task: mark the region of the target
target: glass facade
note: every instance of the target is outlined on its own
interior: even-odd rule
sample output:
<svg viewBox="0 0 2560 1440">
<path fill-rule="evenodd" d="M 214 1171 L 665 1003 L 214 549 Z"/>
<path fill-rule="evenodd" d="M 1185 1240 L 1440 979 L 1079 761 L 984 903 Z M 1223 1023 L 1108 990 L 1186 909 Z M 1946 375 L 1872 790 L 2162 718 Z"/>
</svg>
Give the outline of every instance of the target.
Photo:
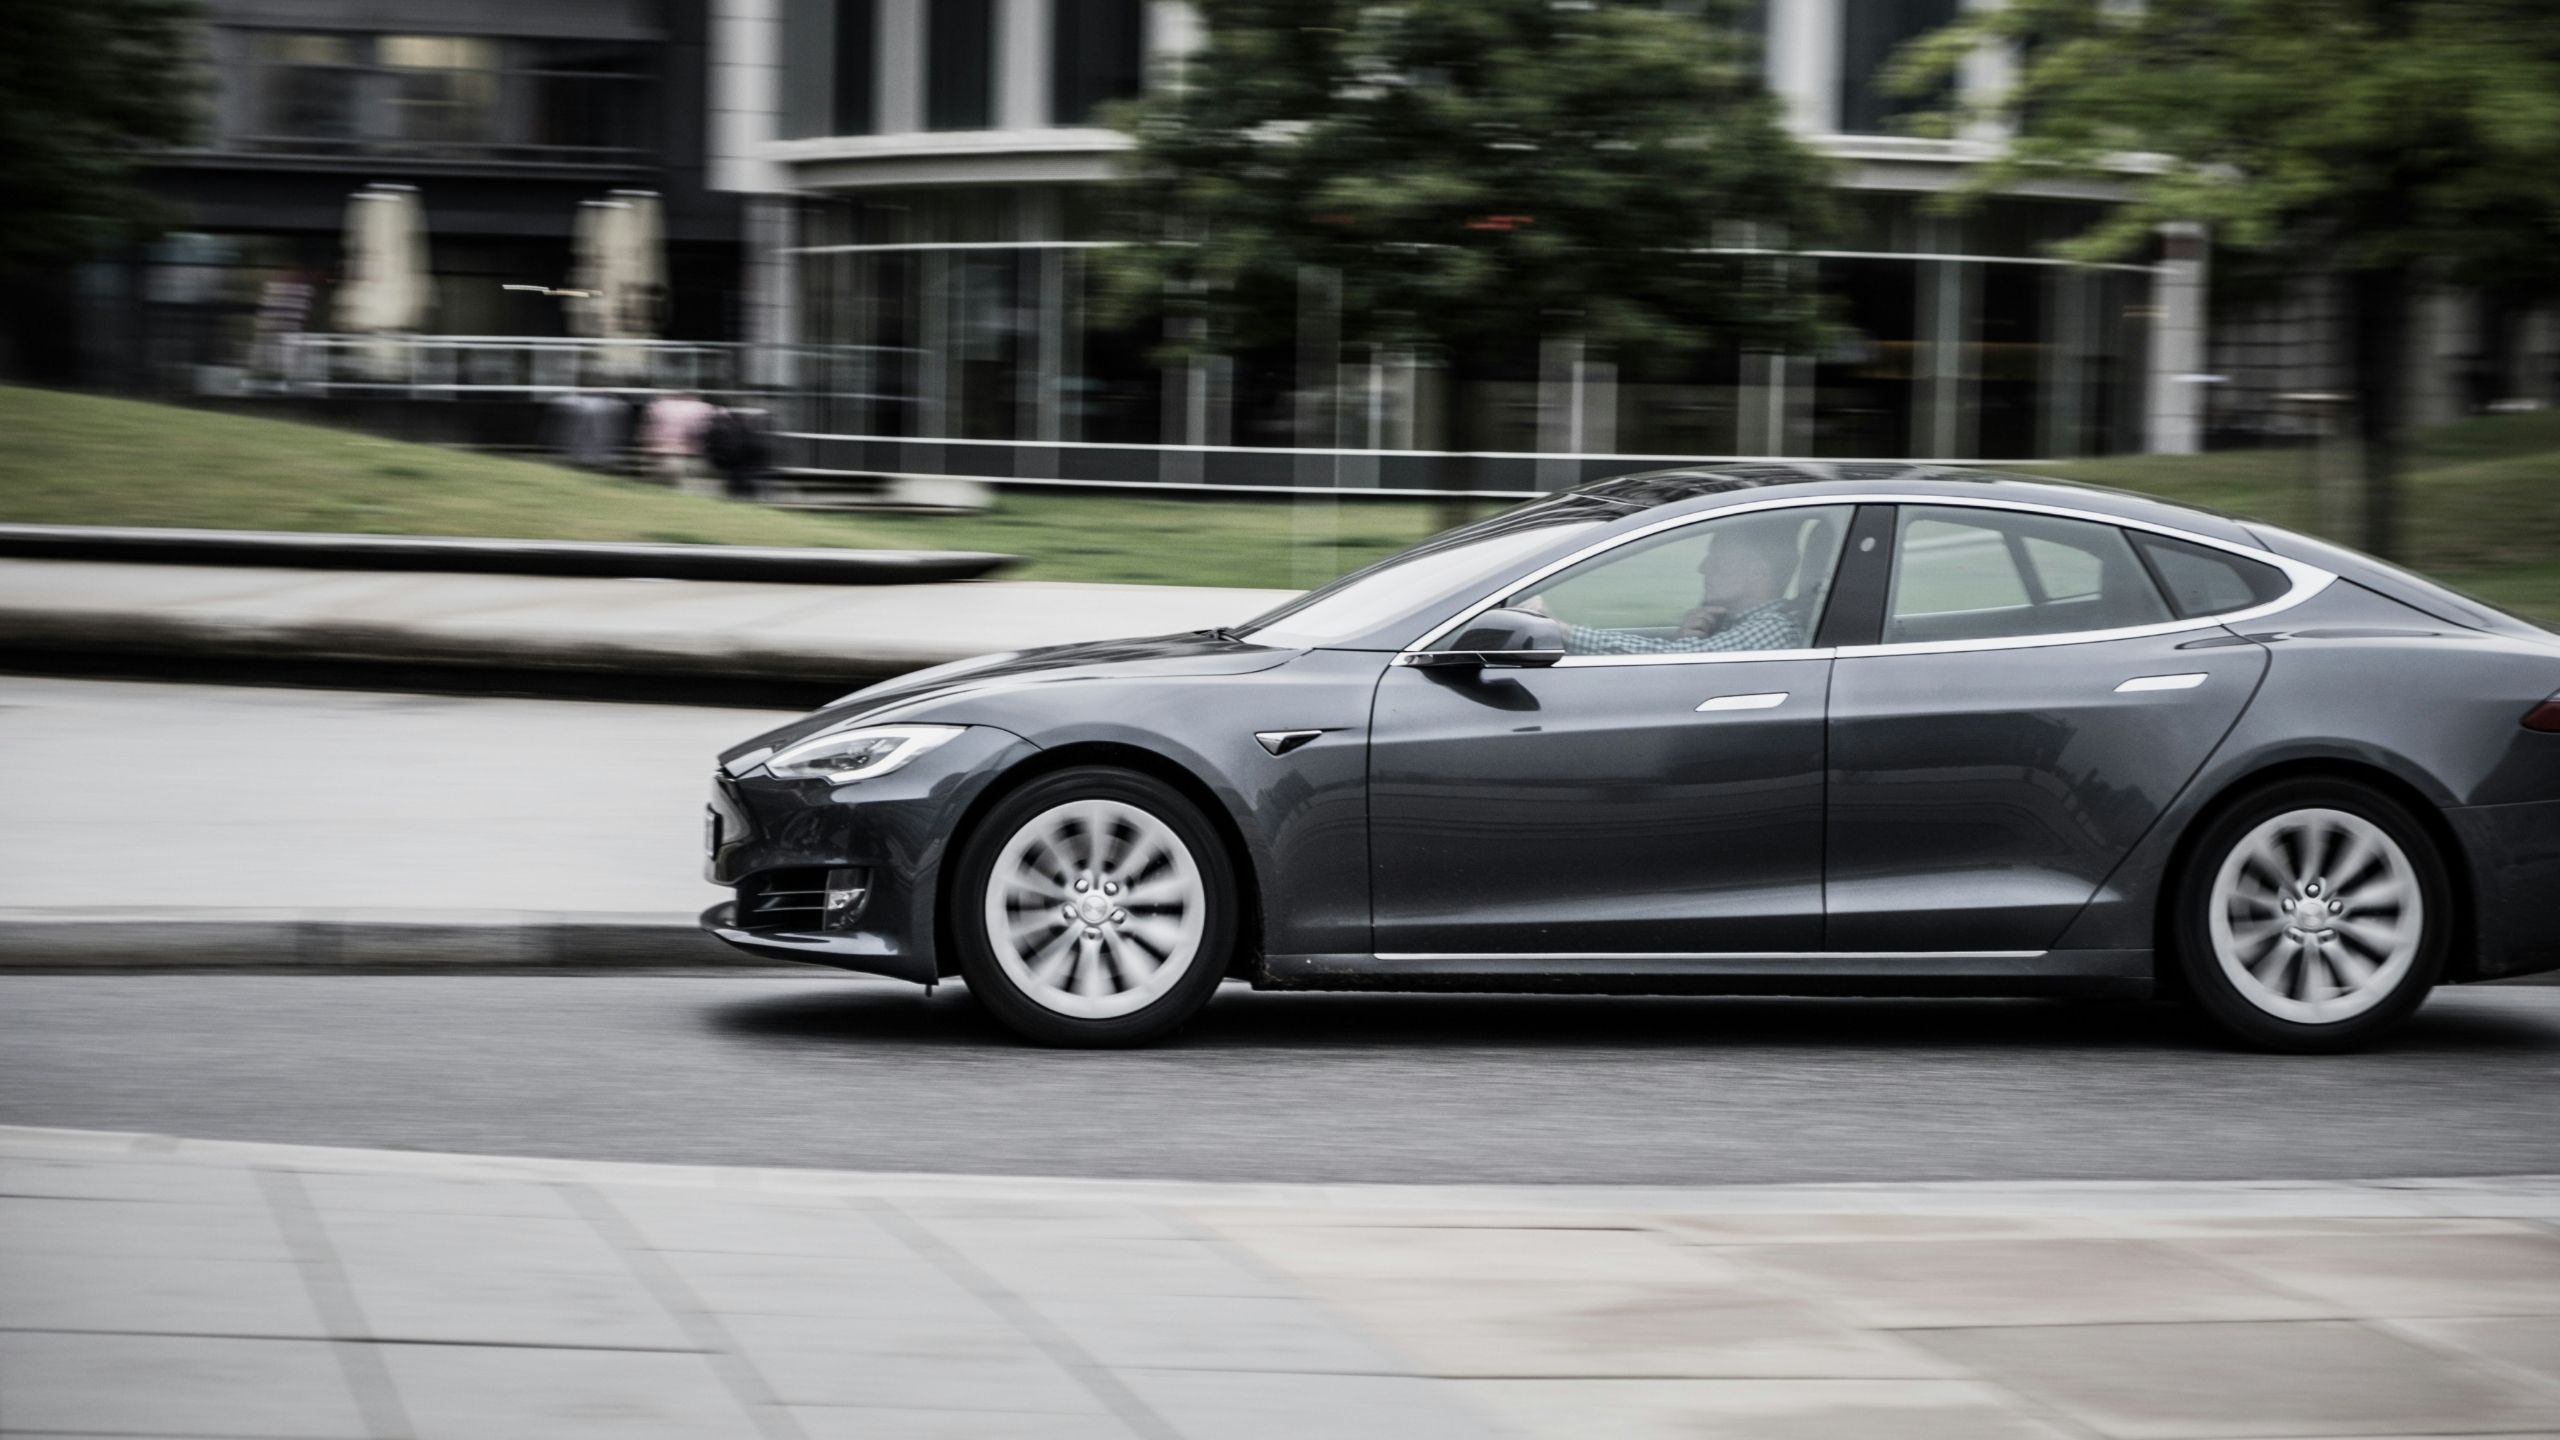
<svg viewBox="0 0 2560 1440">
<path fill-rule="evenodd" d="M 1937 104 L 1936 97 L 1900 95 L 1886 83 L 1886 72 L 1895 53 L 1907 43 L 1954 22 L 1962 8 L 1962 0 L 1839 0 L 1842 26 L 1840 60 L 1839 131 L 1850 134 L 1891 133 L 1902 115 Z"/>
<path fill-rule="evenodd" d="M 2018 459 L 2135 450 L 2142 443 L 2151 276 L 2146 266 L 2077 267 L 2050 259 L 2054 243 L 2085 230 L 2100 211 L 2092 202 L 2001 197 L 1946 218 L 1919 191 L 1845 190 L 1841 234 L 1792 263 L 1800 284 L 1821 291 L 1837 324 L 1823 344 L 1786 356 L 1722 346 L 1606 354 L 1563 335 L 1528 335 L 1446 356 L 1341 344 L 1323 293 L 1300 296 L 1301 329 L 1180 359 L 1160 323 L 1122 326 L 1104 318 L 1091 182 L 971 182 L 987 162 L 951 154 L 941 183 L 852 184 L 833 197 L 802 200 L 793 251 L 805 431 L 907 450 L 877 464 L 1065 466 L 1072 451 L 996 447 L 1140 447 L 1167 452 L 1144 479 L 1198 479 L 1204 456 L 1259 485 L 1437 483 L 1429 456 L 1468 457 L 1453 468 L 1551 487 L 1621 460 L 1787 455 L 1836 458 Z M 1077 128 L 1143 87 L 1150 47 L 1179 47 L 1183 17 L 1140 0 L 1042 0 L 1048 32 L 1030 69 L 1003 59 L 1001 27 L 1025 0 L 919 0 L 909 26 L 879 0 L 786 0 L 782 132 L 787 136 L 991 129 L 1001 113 Z M 1932 98 L 1894 95 L 1883 76 L 1900 47 L 1959 18 L 1964 0 L 1837 0 L 1832 100 L 1844 132 L 1885 133 Z M 1759 34 L 1783 12 L 1748 3 L 1728 13 Z M 1312 482 L 1307 454 L 1327 454 L 1330 480 Z M 927 143 L 901 164 L 945 153 Z"/>
<path fill-rule="evenodd" d="M 1104 324 L 1077 186 L 1022 186 L 899 189 L 803 204 L 798 251 L 805 427 L 825 434 L 980 441 L 1700 458 L 1776 454 L 1836 458 L 2024 459 L 2139 449 L 2148 274 L 2139 267 L 2076 267 L 2024 252 L 2072 215 L 2040 216 L 2031 202 L 2004 202 L 1960 223 L 1926 213 L 1920 196 L 1856 195 L 1857 234 L 1879 247 L 1806 256 L 1800 273 L 1830 298 L 1836 337 L 1812 355 L 1776 356 L 1722 348 L 1623 356 L 1579 352 L 1533 335 L 1450 358 L 1388 355 L 1299 335 L 1203 359 L 1160 364 L 1165 334 Z"/>
<path fill-rule="evenodd" d="M 1053 0 L 1052 20 L 1051 121 L 1058 126 L 1088 125 L 1101 105 L 1139 95 L 1144 75 L 1145 47 L 1145 5 L 1142 0 Z"/>
<path fill-rule="evenodd" d="M 656 144 L 654 59 L 644 46 L 627 43 L 435 34 L 373 34 L 250 30 L 236 33 L 241 64 L 224 72 L 224 85 L 241 87 L 215 142 L 222 147 L 281 154 L 361 154 L 626 166 L 643 162 Z"/>
</svg>

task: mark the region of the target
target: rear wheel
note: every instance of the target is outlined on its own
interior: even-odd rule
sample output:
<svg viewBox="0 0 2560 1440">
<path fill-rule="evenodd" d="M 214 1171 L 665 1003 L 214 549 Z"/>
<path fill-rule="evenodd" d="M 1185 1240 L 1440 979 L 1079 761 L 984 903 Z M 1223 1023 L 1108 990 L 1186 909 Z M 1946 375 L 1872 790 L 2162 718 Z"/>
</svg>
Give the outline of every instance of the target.
<svg viewBox="0 0 2560 1440">
<path fill-rule="evenodd" d="M 972 992 L 1009 1028 L 1039 1043 L 1069 1046 L 1136 1045 L 1169 1035 L 1205 1005 L 1222 977 L 1232 950 L 1236 910 L 1232 866 L 1207 820 L 1184 795 L 1153 777 L 1114 768 L 1082 767 L 1039 778 L 999 802 L 963 849 L 950 899 L 960 966 Z"/>
<path fill-rule="evenodd" d="M 2277 783 L 2251 795 L 2210 822 L 2179 877 L 2174 942 L 2188 997 L 2227 1034 L 2265 1048 L 2307 1052 L 2353 1049 L 2399 1026 L 2417 1009 L 2442 973 L 2451 925 L 2450 888 L 2441 856 L 2415 815 L 2385 794 L 2348 781 L 2307 779 Z"/>
</svg>

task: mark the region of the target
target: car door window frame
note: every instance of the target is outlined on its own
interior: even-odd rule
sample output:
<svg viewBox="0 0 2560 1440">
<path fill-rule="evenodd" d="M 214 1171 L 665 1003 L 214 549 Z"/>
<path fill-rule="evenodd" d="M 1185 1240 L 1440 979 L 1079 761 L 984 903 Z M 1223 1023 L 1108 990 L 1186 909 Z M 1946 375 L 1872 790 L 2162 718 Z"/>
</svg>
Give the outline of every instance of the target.
<svg viewBox="0 0 2560 1440">
<path fill-rule="evenodd" d="M 1612 550 L 1677 529 L 1759 511 L 1808 506 L 1856 507 L 1833 578 L 1832 592 L 1810 648 L 1788 650 L 1568 656 L 1558 668 L 1659 664 L 1690 664 L 1963 652 L 2086 643 L 2215 629 L 2276 614 L 2310 598 L 2338 579 L 2334 572 L 2275 553 L 2164 524 L 2042 502 L 1982 497 L 1898 493 L 1802 495 L 1764 499 L 1669 518 L 1589 545 L 1510 580 L 1424 633 L 1396 656 L 1394 664 L 1410 665 L 1473 618 L 1525 589 Z M 1878 558 L 1891 565 L 1899 510 L 1902 505 L 2034 513 L 2162 535 L 2275 567 L 2291 582 L 2285 593 L 2259 605 L 2219 614 L 2111 629 L 1940 641 L 1884 642 L 1880 641 L 1890 582 L 1850 594 L 1853 572 L 1871 573 Z M 1888 538 L 1872 552 L 1858 553 L 1858 540 L 1874 532 Z M 1845 605 L 1867 609 L 1865 618 Z"/>
</svg>

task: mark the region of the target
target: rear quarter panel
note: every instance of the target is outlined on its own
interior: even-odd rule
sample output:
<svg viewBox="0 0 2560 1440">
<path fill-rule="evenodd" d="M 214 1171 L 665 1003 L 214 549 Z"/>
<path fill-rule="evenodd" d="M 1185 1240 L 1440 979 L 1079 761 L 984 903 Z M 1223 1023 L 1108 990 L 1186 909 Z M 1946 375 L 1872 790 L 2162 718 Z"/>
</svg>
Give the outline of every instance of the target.
<svg viewBox="0 0 2560 1440">
<path fill-rule="evenodd" d="M 2064 948 L 2134 948 L 2152 945 L 2158 898 L 2179 856 L 2178 842 L 2214 804 L 2274 774 L 2305 768 L 2377 772 L 2396 781 L 2435 814 L 2466 899 L 2474 944 L 2457 950 L 2453 978 L 2483 978 L 2514 969 L 2513 944 L 2501 919 L 2518 878 L 2535 872 L 2560 883 L 2560 736 L 2525 731 L 2519 720 L 2532 705 L 2560 688 L 2560 647 L 2524 637 L 2466 630 L 2342 579 L 2307 602 L 2241 632 L 2268 651 L 2270 667 L 2256 698 L 2206 765 L 2105 883 L 2063 937 Z M 2537 854 L 2483 854 L 2483 839 L 2507 846 L 2539 833 Z M 2534 807 L 2492 824 L 2475 823 L 2477 811 L 2518 805 Z"/>
</svg>

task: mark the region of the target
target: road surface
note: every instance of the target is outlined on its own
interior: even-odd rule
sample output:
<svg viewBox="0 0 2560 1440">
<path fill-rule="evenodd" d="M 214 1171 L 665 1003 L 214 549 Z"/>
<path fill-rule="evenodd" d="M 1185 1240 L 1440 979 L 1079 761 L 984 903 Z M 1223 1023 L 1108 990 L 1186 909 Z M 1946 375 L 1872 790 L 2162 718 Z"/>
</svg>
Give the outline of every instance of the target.
<svg viewBox="0 0 2560 1440">
<path fill-rule="evenodd" d="M 1013 1174 L 1291 1181 L 1670 1183 L 2076 1179 L 2332 1179 L 2560 1172 L 2560 987 L 2441 991 L 2400 1041 L 2370 1054 L 2312 1059 L 2219 1049 L 2160 1007 L 2046 1002 L 1739 1000 L 1258 994 L 1231 986 L 1173 1045 L 1130 1053 L 1053 1053 L 1010 1043 L 957 986 L 938 993 L 813 971 L 810 976 L 0 976 L 0 1123 L 154 1131 L 194 1137 L 671 1162 Z"/>
</svg>

